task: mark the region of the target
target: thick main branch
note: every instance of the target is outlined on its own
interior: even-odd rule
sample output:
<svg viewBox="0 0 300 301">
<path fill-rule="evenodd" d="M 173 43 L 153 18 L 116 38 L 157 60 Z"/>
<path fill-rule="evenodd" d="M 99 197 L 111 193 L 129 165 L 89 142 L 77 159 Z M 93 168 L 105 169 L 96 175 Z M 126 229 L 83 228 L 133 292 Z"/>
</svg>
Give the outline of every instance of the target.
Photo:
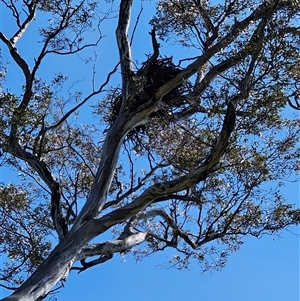
<svg viewBox="0 0 300 301">
<path fill-rule="evenodd" d="M 151 186 L 147 189 L 131 203 L 113 211 L 94 222 L 109 227 L 124 221 L 143 210 L 153 202 L 154 202 L 156 198 L 181 191 L 193 186 L 206 179 L 208 175 L 214 171 L 214 167 L 218 164 L 220 159 L 225 151 L 227 145 L 231 134 L 234 128 L 235 120 L 235 111 L 234 104 L 229 102 L 226 114 L 222 129 L 217 142 L 211 152 L 200 166 L 192 172 L 173 180 L 155 184 Z"/>
<path fill-rule="evenodd" d="M 118 25 L 116 31 L 117 44 L 118 44 L 120 60 L 121 67 L 122 81 L 122 96 L 124 101 L 129 95 L 130 82 L 130 78 L 132 74 L 132 65 L 131 50 L 130 43 L 128 37 L 128 30 L 130 21 L 130 17 L 132 4 L 133 0 L 122 0 L 120 5 L 119 14 L 119 18 Z"/>
</svg>

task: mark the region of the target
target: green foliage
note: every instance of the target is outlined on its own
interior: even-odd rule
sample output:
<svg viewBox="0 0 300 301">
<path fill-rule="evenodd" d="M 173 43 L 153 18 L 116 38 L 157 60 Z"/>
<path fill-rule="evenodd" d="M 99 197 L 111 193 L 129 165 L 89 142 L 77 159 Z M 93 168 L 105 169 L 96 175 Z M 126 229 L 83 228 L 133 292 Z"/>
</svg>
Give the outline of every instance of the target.
<svg viewBox="0 0 300 301">
<path fill-rule="evenodd" d="M 0 252 L 7 255 L 7 261 L 1 270 L 0 277 L 14 287 L 20 285 L 23 281 L 24 277 L 34 271 L 45 259 L 48 255 L 52 247 L 49 236 L 52 231 L 51 221 L 47 218 L 48 212 L 47 204 L 43 203 L 39 197 L 35 194 L 39 193 L 31 186 L 26 187 L 10 183 L 7 185 L 1 184 L 0 189 L 0 218 L 1 216 L 0 228 L 2 234 L 0 240 Z"/>
<path fill-rule="evenodd" d="M 99 27 L 103 22 L 109 22 L 114 1 L 109 1 L 105 15 L 94 1 L 39 1 L 30 5 L 25 0 L 23 7 L 29 19 L 21 20 L 25 12 L 16 15 L 19 8 L 14 1 L 7 1 L 7 6 L 19 29 L 25 28 L 33 19 L 32 12 L 43 19 L 47 15 L 50 21 L 38 30 L 41 49 L 32 69 L 10 43 L 20 37 L 16 34 L 10 39 L 1 34 L 1 41 L 8 46 L 12 58 L 25 77 L 20 94 L 14 89 L 16 84 L 0 94 L 0 143 L 2 168 L 18 175 L 17 183 L 2 183 L 0 187 L 0 251 L 6 254 L 7 261 L 1 271 L 0 276 L 6 287 L 16 288 L 45 260 L 57 242 L 58 246 L 74 233 L 72 229 L 104 218 L 107 235 L 119 242 L 135 234 L 147 234 L 140 248 L 131 246 L 116 253 L 131 253 L 139 259 L 167 248 L 173 248 L 177 252 L 168 263 L 180 269 L 187 268 L 191 261 L 198 261 L 204 270 L 223 268 L 230 253 L 238 251 L 247 235 L 258 237 L 278 232 L 300 222 L 299 209 L 282 195 L 282 186 L 300 171 L 300 120 L 291 109 L 299 109 L 300 43 L 298 22 L 300 13 L 299 1 L 286 0 L 268 1 L 251 0 L 237 1 L 214 1 L 162 0 L 156 2 L 157 12 L 150 22 L 154 29 L 151 34 L 154 54 L 141 64 L 137 62 L 134 69 L 128 65 L 135 61 L 126 45 L 126 8 L 116 8 L 123 33 L 119 47 L 122 82 L 115 82 L 110 79 L 117 70 L 118 65 L 108 74 L 101 75 L 106 79 L 101 86 L 96 80 L 96 57 L 92 70 L 91 89 L 88 93 L 81 82 L 70 83 L 68 75 L 47 69 L 47 79 L 36 75 L 45 57 L 56 55 L 71 55 L 97 46 L 102 37 Z M 109 259 L 113 256 L 100 248 L 111 246 L 109 241 L 100 245 L 98 253 L 86 256 L 81 262 L 83 270 L 90 267 L 84 260 L 90 256 L 101 256 L 95 264 Z M 156 33 L 162 46 L 182 47 L 176 64 L 177 57 L 165 57 L 164 47 L 159 50 Z M 88 43 L 85 39 L 95 29 L 96 41 Z M 185 49 L 195 53 L 195 57 L 187 57 Z M 131 1 L 120 1 L 124 6 Z"/>
</svg>

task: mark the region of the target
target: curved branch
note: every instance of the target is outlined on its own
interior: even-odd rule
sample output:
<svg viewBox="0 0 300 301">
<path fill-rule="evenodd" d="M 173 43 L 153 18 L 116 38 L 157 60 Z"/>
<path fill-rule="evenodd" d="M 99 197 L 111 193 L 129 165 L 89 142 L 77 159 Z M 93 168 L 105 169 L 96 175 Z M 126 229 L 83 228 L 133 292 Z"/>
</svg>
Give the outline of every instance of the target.
<svg viewBox="0 0 300 301">
<path fill-rule="evenodd" d="M 96 265 L 103 263 L 113 258 L 113 254 L 111 253 L 107 253 L 109 254 L 101 255 L 97 258 L 97 259 L 86 262 L 86 260 L 84 259 L 80 260 L 80 262 L 82 265 L 82 267 L 72 267 L 71 270 L 78 270 L 78 273 L 80 273 L 85 270 Z"/>
<path fill-rule="evenodd" d="M 6 38 L 2 32 L 0 32 L 0 39 L 6 44 L 13 59 L 16 63 L 21 69 L 25 77 L 25 90 L 22 101 L 18 107 L 15 111 L 13 115 L 11 127 L 10 138 L 10 140 L 13 140 L 15 136 L 17 129 L 18 122 L 19 116 L 22 112 L 27 106 L 32 95 L 32 87 L 33 77 L 30 70 L 28 65 L 18 52 L 13 41 L 12 42 Z"/>
<path fill-rule="evenodd" d="M 257 28 L 252 35 L 249 41 L 238 54 L 234 55 L 218 64 L 218 65 L 213 66 L 211 70 L 203 77 L 201 81 L 200 80 L 196 83 L 196 87 L 194 93 L 200 94 L 212 81 L 214 78 L 230 68 L 236 65 L 248 56 L 252 55 L 251 61 L 249 65 L 249 69 L 246 74 L 243 83 L 240 87 L 244 96 L 247 92 L 247 88 L 249 80 L 254 68 L 257 59 L 261 51 L 263 44 L 264 36 L 263 31 L 266 25 L 270 15 L 269 15 L 262 19 Z"/>
<path fill-rule="evenodd" d="M 30 167 L 39 175 L 44 182 L 49 188 L 51 192 L 51 214 L 54 226 L 58 234 L 59 240 L 61 240 L 66 235 L 67 231 L 66 224 L 62 215 L 61 206 L 60 200 L 61 194 L 60 186 L 58 182 L 56 182 L 48 168 L 47 165 L 36 156 L 26 151 L 19 145 L 15 139 L 11 140 L 9 145 L 7 151 L 18 158 L 27 162 Z M 8 140 L 8 136 L 6 139 Z"/>
<path fill-rule="evenodd" d="M 132 219 L 131 223 L 135 223 L 139 220 L 144 219 L 151 217 L 154 217 L 159 216 L 174 230 L 174 234 L 179 236 L 180 237 L 189 245 L 195 250 L 198 246 L 195 242 L 191 240 L 187 234 L 183 232 L 169 214 L 167 214 L 164 210 L 159 208 L 154 208 L 156 209 L 151 209 L 141 213 L 137 215 Z"/>
<path fill-rule="evenodd" d="M 119 64 L 117 64 L 112 71 L 109 72 L 105 81 L 100 87 L 98 90 L 94 91 L 84 99 L 77 105 L 68 111 L 57 123 L 46 128 L 45 131 L 51 130 L 59 126 L 60 125 L 70 117 L 71 115 L 72 114 L 86 103 L 89 99 L 98 94 L 101 93 L 103 88 L 107 85 L 110 80 L 111 76 L 116 72 Z"/>
<path fill-rule="evenodd" d="M 300 110 L 300 100 L 299 102 L 298 97 L 294 96 L 294 100 L 295 104 L 294 105 L 289 97 L 288 99 L 288 103 L 290 107 L 296 110 Z"/>
<path fill-rule="evenodd" d="M 22 36 L 31 22 L 35 17 L 35 11 L 38 1 L 34 0 L 32 0 L 30 4 L 28 4 L 23 1 L 26 5 L 28 9 L 29 13 L 27 16 L 27 17 L 23 23 L 17 22 L 19 27 L 19 28 L 10 40 L 14 46 L 17 42 Z"/>
<path fill-rule="evenodd" d="M 219 138 L 216 144 L 204 161 L 197 169 L 187 174 L 176 179 L 165 182 L 154 184 L 147 189 L 131 203 L 113 211 L 113 212 L 107 214 L 95 221 L 96 224 L 102 227 L 110 227 L 116 224 L 124 221 L 141 211 L 155 201 L 159 197 L 169 194 L 175 193 L 186 189 L 197 184 L 201 181 L 205 180 L 209 174 L 210 174 L 214 171 L 214 167 L 218 164 L 221 157 L 225 151 L 227 145 L 231 134 L 234 128 L 235 120 L 235 112 L 234 103 L 236 100 L 231 101 L 233 102 L 229 102 L 228 107 L 222 129 L 220 133 Z"/>
<path fill-rule="evenodd" d="M 128 197 L 133 193 L 134 193 L 144 186 L 146 181 L 153 175 L 156 170 L 165 166 L 167 166 L 164 164 L 159 164 L 152 168 L 151 167 L 151 171 L 146 174 L 143 178 L 139 179 L 137 185 L 132 187 L 124 193 L 118 197 L 114 200 L 106 203 L 105 204 L 103 207 L 103 210 L 108 208 L 112 206 L 115 206 L 122 202 L 122 201 Z"/>
<path fill-rule="evenodd" d="M 270 5 L 262 4 L 247 17 L 243 20 L 234 24 L 231 30 L 224 38 L 220 39 L 217 43 L 212 46 L 202 55 L 197 58 L 194 62 L 189 65 L 173 79 L 168 82 L 159 88 L 154 96 L 154 100 L 159 101 L 161 98 L 175 87 L 179 86 L 181 84 L 194 74 L 211 59 L 214 55 L 222 50 L 232 43 L 240 33 L 248 27 L 251 23 L 267 16 L 269 17 L 275 10 L 288 5 L 285 1 L 279 3 L 279 4 L 275 2 Z M 157 103 L 154 104 L 157 106 Z"/>
<path fill-rule="evenodd" d="M 123 239 L 119 239 L 102 243 L 88 245 L 84 247 L 83 248 L 77 259 L 78 260 L 87 259 L 85 258 L 90 257 L 115 253 L 119 253 L 127 251 L 133 247 L 144 242 L 146 239 L 147 234 L 143 232 L 138 232 L 140 233 L 133 234 Z"/>
<path fill-rule="evenodd" d="M 12 57 L 17 64 L 21 69 L 25 77 L 26 81 L 26 83 L 31 81 L 31 73 L 29 68 L 26 62 L 21 56 L 18 52 L 17 49 L 13 43 L 5 37 L 5 36 L 1 31 L 0 33 L 0 38 L 7 46 Z"/>
<path fill-rule="evenodd" d="M 144 242 L 146 239 L 147 234 L 141 232 L 139 233 L 133 234 L 125 238 L 112 241 L 108 241 L 103 243 L 94 244 L 83 247 L 82 251 L 78 256 L 77 260 L 79 260 L 83 267 L 72 267 L 71 270 L 78 270 L 79 273 L 91 267 L 102 263 L 112 258 L 114 253 L 120 253 L 129 251 L 133 247 Z M 87 257 L 93 257 L 95 256 L 99 256 L 97 259 L 86 262 Z"/>
</svg>

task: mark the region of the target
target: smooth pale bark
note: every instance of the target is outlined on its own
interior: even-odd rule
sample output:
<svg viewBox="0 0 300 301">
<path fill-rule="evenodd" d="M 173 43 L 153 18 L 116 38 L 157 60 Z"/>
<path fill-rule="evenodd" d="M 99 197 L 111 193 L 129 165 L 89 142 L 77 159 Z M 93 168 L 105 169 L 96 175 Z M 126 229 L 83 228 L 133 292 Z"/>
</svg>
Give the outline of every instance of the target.
<svg viewBox="0 0 300 301">
<path fill-rule="evenodd" d="M 12 295 L 3 299 L 3 301 L 14 300 L 30 301 L 35 300 L 42 296 L 47 294 L 55 284 L 66 277 L 74 262 L 79 256 L 81 249 L 91 240 L 111 227 L 128 219 L 144 209 L 158 197 L 169 193 L 173 193 L 195 184 L 201 180 L 206 178 L 213 166 L 217 164 L 224 151 L 232 130 L 235 118 L 233 105 L 230 105 L 228 109 L 222 130 L 217 144 L 208 158 L 201 166 L 193 172 L 189 174 L 172 181 L 156 184 L 146 189 L 144 193 L 133 202 L 106 215 L 98 219 L 93 219 L 92 216 L 102 203 L 93 194 L 101 196 L 106 195 L 108 189 L 116 162 L 115 156 L 118 156 L 120 140 L 111 139 L 117 135 L 113 130 L 108 136 L 107 141 L 107 145 L 113 144 L 115 152 L 107 153 L 106 164 L 103 164 L 103 170 L 108 171 L 105 178 L 104 173 L 100 171 L 98 180 L 103 181 L 103 186 L 98 186 L 94 182 L 93 189 L 98 189 L 94 194 L 90 193 L 96 199 L 89 199 L 86 206 L 88 209 L 83 208 L 82 213 L 79 219 L 82 222 L 77 222 L 77 226 L 73 228 L 63 240 L 52 252 L 48 258 L 26 282 Z M 95 181 L 97 184 L 97 176 Z M 88 207 L 89 203 L 91 207 Z"/>
<path fill-rule="evenodd" d="M 159 108 L 160 101 L 164 95 L 196 73 L 203 66 L 217 53 L 228 45 L 253 21 L 262 18 L 276 6 L 263 4 L 244 20 L 235 24 L 230 33 L 210 48 L 201 56 L 188 66 L 177 76 L 159 88 L 151 101 L 136 108 L 126 107 L 126 103 L 119 115 L 110 129 L 106 138 L 102 151 L 100 164 L 89 196 L 84 206 L 78 216 L 70 232 L 64 237 L 51 254 L 29 279 L 22 284 L 11 296 L 6 297 L 1 301 L 34 301 L 46 295 L 60 280 L 65 279 L 75 261 L 90 255 L 108 252 L 119 252 L 145 241 L 145 234 L 142 233 L 135 237 L 128 237 L 118 241 L 108 242 L 106 246 L 101 246 L 102 250 L 95 251 L 96 247 L 92 250 L 93 246 L 87 247 L 88 242 L 118 223 L 124 222 L 142 211 L 159 197 L 186 189 L 204 180 L 218 163 L 224 152 L 234 126 L 235 116 L 235 103 L 229 103 L 226 115 L 218 141 L 207 157 L 203 159 L 203 163 L 196 169 L 188 174 L 173 180 L 153 185 L 148 188 L 131 203 L 115 210 L 101 217 L 97 218 L 107 199 L 107 194 L 111 184 L 117 163 L 121 146 L 126 133 L 141 123 L 148 116 Z M 123 70 L 130 70 L 130 50 L 128 40 L 123 38 L 127 36 L 128 24 L 119 27 L 117 32 L 120 54 L 120 59 Z M 201 92 L 208 86 L 218 70 L 213 73 L 209 73 L 199 84 Z M 126 12 L 120 12 L 129 23 L 131 1 L 121 1 L 126 8 Z M 123 80 L 123 95 L 133 94 L 137 91 L 130 91 L 127 75 Z M 158 211 L 151 212 L 167 219 L 169 218 Z M 222 66 L 223 70 L 229 68 L 232 62 L 228 60 L 228 64 Z"/>
<path fill-rule="evenodd" d="M 80 254 L 77 258 L 77 260 L 84 259 L 88 257 L 103 255 L 124 252 L 129 250 L 133 247 L 145 241 L 147 233 L 139 232 L 139 233 L 133 234 L 123 239 L 119 239 L 111 241 L 107 241 L 103 243 L 95 244 L 91 244 L 87 246 L 83 247 L 83 248 Z"/>
</svg>

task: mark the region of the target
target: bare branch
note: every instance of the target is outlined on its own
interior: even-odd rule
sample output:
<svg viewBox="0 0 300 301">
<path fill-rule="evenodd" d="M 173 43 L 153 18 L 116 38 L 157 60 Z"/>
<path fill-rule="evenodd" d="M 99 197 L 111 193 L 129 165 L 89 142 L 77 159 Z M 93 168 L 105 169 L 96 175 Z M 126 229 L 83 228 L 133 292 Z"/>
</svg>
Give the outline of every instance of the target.
<svg viewBox="0 0 300 301">
<path fill-rule="evenodd" d="M 38 1 L 34 0 L 32 0 L 31 3 L 27 4 L 26 2 L 27 9 L 28 7 L 29 14 L 27 14 L 27 18 L 25 20 L 22 24 L 20 24 L 20 20 L 17 20 L 17 21 L 19 28 L 10 40 L 11 40 L 12 44 L 15 45 L 25 32 L 27 28 L 32 21 L 35 17 L 35 13 L 36 7 Z"/>
<path fill-rule="evenodd" d="M 111 241 L 107 241 L 103 243 L 94 244 L 88 245 L 84 247 L 83 248 L 77 259 L 78 260 L 86 259 L 87 257 L 91 257 L 99 255 L 103 255 L 115 253 L 120 253 L 128 251 L 130 249 L 135 246 L 144 242 L 146 238 L 146 233 L 140 232 L 139 233 L 133 234 L 128 236 L 128 237 Z"/>
<path fill-rule="evenodd" d="M 8 40 L 2 32 L 0 32 L 0 38 L 7 46 L 9 50 L 12 57 L 17 64 L 21 69 L 25 77 L 26 81 L 26 83 L 31 81 L 31 73 L 29 68 L 27 64 L 23 58 L 20 55 L 17 50 L 17 49 L 12 42 Z"/>
<path fill-rule="evenodd" d="M 176 223 L 172 218 L 171 216 L 166 213 L 163 209 L 155 208 L 157 209 L 150 209 L 146 211 L 142 212 L 138 214 L 132 219 L 131 223 L 135 224 L 138 220 L 145 219 L 152 217 L 160 216 L 174 231 L 174 235 L 178 235 L 180 237 L 189 245 L 194 249 L 198 247 L 196 243 L 189 238 L 188 234 L 184 233 L 182 230 Z"/>
<path fill-rule="evenodd" d="M 132 65 L 131 50 L 130 43 L 128 37 L 128 31 L 130 20 L 131 8 L 132 4 L 132 0 L 121 0 L 119 12 L 119 18 L 118 25 L 116 30 L 116 34 L 119 51 L 122 79 L 122 94 L 123 100 L 127 99 L 129 93 L 130 85 L 130 81 L 132 74 Z"/>
<path fill-rule="evenodd" d="M 122 222 L 141 211 L 155 201 L 156 198 L 169 194 L 175 193 L 186 189 L 195 185 L 201 181 L 205 180 L 209 174 L 213 172 L 213 168 L 217 165 L 226 148 L 229 139 L 234 127 L 235 119 L 235 111 L 234 106 L 230 101 L 221 132 L 220 133 L 218 141 L 210 153 L 199 167 L 193 171 L 183 176 L 173 180 L 161 183 L 154 184 L 147 189 L 131 203 L 113 211 L 105 215 L 95 222 L 98 224 L 103 224 L 108 227 L 110 227 L 118 223 Z"/>
<path fill-rule="evenodd" d="M 8 150 L 11 154 L 24 161 L 27 162 L 32 169 L 37 172 L 37 173 L 49 188 L 51 192 L 51 214 L 54 226 L 58 234 L 60 240 L 66 235 L 67 231 L 66 225 L 63 216 L 62 216 L 60 199 L 61 195 L 60 187 L 53 177 L 47 166 L 44 162 L 40 160 L 34 155 L 27 152 L 17 143 L 15 139 L 10 140 L 10 144 Z M 8 136 L 6 139 L 9 140 Z"/>
<path fill-rule="evenodd" d="M 167 166 L 166 164 L 159 164 L 154 167 L 152 167 L 150 171 L 142 178 L 140 179 L 139 177 L 137 185 L 129 187 L 131 188 L 123 194 L 118 197 L 116 198 L 118 199 L 105 203 L 105 205 L 103 206 L 103 210 L 113 206 L 115 206 L 119 204 L 125 199 L 137 191 L 144 186 L 146 181 L 153 175 L 156 173 L 154 172 L 161 168 Z"/>
<path fill-rule="evenodd" d="M 148 73 L 149 69 L 154 61 L 158 58 L 159 54 L 159 45 L 156 39 L 155 34 L 156 36 L 155 29 L 154 27 L 149 34 L 151 35 L 152 40 L 153 52 L 152 56 L 148 59 L 144 67 L 143 67 L 140 72 L 140 69 L 137 75 L 146 76 Z"/>
<path fill-rule="evenodd" d="M 81 45 L 83 32 L 94 25 L 94 9 L 88 11 L 85 6 L 96 7 L 96 2 L 89 3 L 80 0 L 79 6 L 72 7 L 60 2 L 39 2 L 41 10 L 57 16 L 49 26 L 41 29 L 44 42 L 31 72 L 12 42 L 0 33 L 0 40 L 5 43 L 14 59 L 25 75 L 25 88 L 23 98 L 4 97 L 0 99 L 1 113 L 1 146 L 4 152 L 13 155 L 9 163 L 18 172 L 18 166 L 25 166 L 25 172 L 22 176 L 28 186 L 20 194 L 8 192 L 12 212 L 19 212 L 17 195 L 25 203 L 39 199 L 43 180 L 51 197 L 51 213 L 49 209 L 48 195 L 41 194 L 41 211 L 50 214 L 60 241 L 45 260 L 43 249 L 37 251 L 39 268 L 10 296 L 3 300 L 42 300 L 58 282 L 64 280 L 71 269 L 82 271 L 111 259 L 115 253 L 131 251 L 138 257 L 171 247 L 185 257 L 176 261 L 185 266 L 190 258 L 201 261 L 209 255 L 221 254 L 221 267 L 228 253 L 239 248 L 242 235 L 260 236 L 299 222 L 299 211 L 288 205 L 280 194 L 280 189 L 268 190 L 258 185 L 280 179 L 281 174 L 285 175 L 298 170 L 299 153 L 297 148 L 299 119 L 285 119 L 280 115 L 287 103 L 299 105 L 297 54 L 299 42 L 296 38 L 299 28 L 292 29 L 299 7 L 291 0 L 258 1 L 250 12 L 246 4 L 233 0 L 225 1 L 224 5 L 207 3 L 200 7 L 200 1 L 173 1 L 161 0 L 157 19 L 151 33 L 153 53 L 135 75 L 132 69 L 131 44 L 128 34 L 133 0 L 120 0 L 116 33 L 119 61 L 99 89 L 95 87 L 96 65 L 94 61 L 91 91 L 82 98 L 77 94 L 69 102 L 56 96 L 64 94 L 61 78 L 54 82 L 55 96 L 45 84 L 33 79 L 47 53 L 71 54 L 95 44 Z M 96 127 L 91 119 L 87 121 L 91 128 L 87 132 L 76 123 L 68 124 L 68 118 L 92 98 L 101 95 L 120 63 L 122 80 L 122 96 L 119 88 L 111 88 L 106 98 L 100 100 L 99 111 L 108 128 Z M 182 60 L 180 66 L 174 64 L 171 58 L 159 59 L 159 45 L 155 35 L 156 30 L 167 38 L 175 33 L 188 40 L 187 47 L 194 46 L 199 56 Z M 7 3 L 19 28 L 15 36 L 15 43 L 31 21 L 29 5 L 38 1 L 30 0 L 15 4 L 14 0 L 3 0 Z M 201 245 L 216 239 L 229 250 L 222 253 Z M 10 218 L 26 236 L 29 223 L 18 216 Z M 99 236 L 117 233 L 119 237 L 101 243 L 87 244 L 100 240 Z M 39 222 L 40 215 L 32 220 L 53 232 L 49 219 Z M 135 170 L 135 160 L 139 160 L 149 172 Z M 21 259 L 16 260 L 18 265 L 28 252 L 15 250 Z M 17 272 L 13 267 L 6 272 L 12 279 Z M 122 146 L 128 154 L 128 161 L 123 164 L 124 152 L 120 153 Z M 12 231 L 8 222 L 2 227 L 8 234 Z M 19 118 L 23 112 L 32 113 L 31 118 Z M 133 27 L 133 37 L 140 18 L 141 10 Z M 43 235 L 37 237 L 36 244 L 43 246 Z M 33 90 L 46 98 L 32 98 Z M 19 3 L 25 9 L 19 15 L 17 9 Z M 82 266 L 71 268 L 78 259 Z M 170 75 L 160 77 L 155 74 L 163 74 L 170 70 Z M 29 21 L 21 22 L 24 12 Z M 134 248 L 137 244 L 143 244 L 141 250 Z M 156 72 L 156 63 L 163 67 Z M 59 174 L 59 181 L 50 173 Z M 142 157 L 133 156 L 133 150 Z M 110 113 L 115 114 L 114 118 L 107 117 Z M 194 86 L 190 81 L 197 77 Z M 34 182 L 36 173 L 40 177 Z M 59 105 L 59 113 L 54 106 Z M 34 113 L 35 106 L 40 110 Z"/>
<path fill-rule="evenodd" d="M 86 97 L 77 105 L 73 108 L 68 111 L 56 124 L 50 126 L 43 129 L 40 135 L 43 135 L 48 131 L 58 127 L 59 126 L 64 122 L 77 110 L 82 106 L 90 99 L 94 96 L 101 93 L 103 89 L 109 82 L 111 77 L 117 70 L 119 64 L 117 64 L 112 71 L 109 72 L 105 81 L 99 88 L 99 89 L 93 92 Z"/>
<path fill-rule="evenodd" d="M 147 234 L 142 232 L 138 232 L 140 233 L 132 234 L 125 238 L 112 241 L 109 241 L 102 243 L 95 244 L 84 246 L 77 259 L 82 265 L 82 267 L 72 267 L 71 270 L 77 270 L 81 272 L 91 267 L 102 263 L 112 258 L 114 253 L 121 253 L 129 251 L 133 247 L 142 243 L 146 240 Z M 97 259 L 86 262 L 87 257 L 93 257 L 95 256 L 99 256 Z"/>
<path fill-rule="evenodd" d="M 143 11 L 143 4 L 141 1 L 141 7 L 137 17 L 136 20 L 133 30 L 130 42 L 130 45 L 132 45 L 132 44 L 136 30 L 140 20 L 141 15 Z"/>
<path fill-rule="evenodd" d="M 180 73 L 176 77 L 165 84 L 159 88 L 154 97 L 155 100 L 159 100 L 174 87 L 178 86 L 194 74 L 203 66 L 217 53 L 222 49 L 226 48 L 240 33 L 242 31 L 248 27 L 252 22 L 264 17 L 267 13 L 268 16 L 271 7 L 273 12 L 277 6 L 275 4 L 269 7 L 264 4 L 262 4 L 255 10 L 248 17 L 241 21 L 235 23 L 229 33 L 214 45 L 207 49 L 204 54 L 198 57 L 194 62 L 189 65 Z M 280 4 L 284 6 L 286 4 L 282 3 Z"/>
<path fill-rule="evenodd" d="M 72 267 L 71 270 L 78 270 L 78 273 L 80 273 L 89 268 L 94 266 L 105 262 L 113 258 L 113 254 L 112 253 L 108 253 L 108 254 L 101 255 L 96 259 L 92 260 L 88 262 L 87 263 L 85 259 L 80 260 L 80 262 L 82 265 L 82 267 Z"/>
</svg>

